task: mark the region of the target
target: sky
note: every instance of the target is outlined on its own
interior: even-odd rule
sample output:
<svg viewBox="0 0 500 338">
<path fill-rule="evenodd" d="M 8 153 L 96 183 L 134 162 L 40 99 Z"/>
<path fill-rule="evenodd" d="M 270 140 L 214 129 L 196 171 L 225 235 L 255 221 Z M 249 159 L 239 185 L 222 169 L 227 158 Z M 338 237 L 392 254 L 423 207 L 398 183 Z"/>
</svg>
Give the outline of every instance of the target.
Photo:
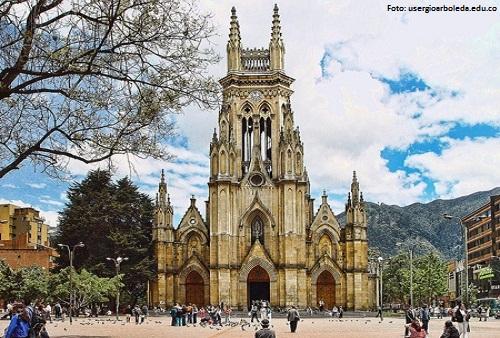
<svg viewBox="0 0 500 338">
<path fill-rule="evenodd" d="M 342 212 L 354 169 L 366 200 L 404 206 L 416 202 L 426 202 L 439 198 L 448 199 L 500 186 L 500 32 L 500 12 L 387 12 L 387 1 L 309 0 L 278 1 L 285 49 L 285 72 L 295 79 L 291 101 L 295 122 L 300 128 L 313 197 L 318 201 L 324 189 L 328 194 L 331 205 L 336 214 Z M 177 118 L 178 136 L 169 147 L 176 158 L 173 162 L 133 159 L 134 168 L 132 172 L 125 157 L 116 157 L 116 177 L 130 176 L 142 191 L 153 197 L 156 191 L 161 169 L 166 171 L 169 192 L 174 206 L 175 219 L 179 221 L 189 204 L 189 197 L 194 194 L 202 214 L 207 197 L 209 168 L 208 153 L 212 132 L 217 123 L 218 111 L 205 111 L 192 107 Z M 226 44 L 228 37 L 231 6 L 237 8 L 243 47 L 267 47 L 270 39 L 273 2 L 261 0 L 242 1 L 199 0 L 200 10 L 212 13 L 218 34 L 211 42 L 222 58 L 220 62 L 208 71 L 219 79 L 226 73 Z M 55 181 L 26 166 L 0 180 L 0 202 L 32 206 L 42 211 L 49 224 L 56 225 L 57 215 L 67 201 L 65 193 L 71 182 Z M 69 168 L 76 181 L 80 181 L 91 167 L 73 162 Z M 500 6 L 500 0 L 482 0 L 482 6 Z M 406 6 L 417 2 L 400 0 L 397 5 Z M 460 0 L 463 5 L 477 5 L 477 1 Z M 439 5 L 456 3 L 444 0 Z"/>
</svg>

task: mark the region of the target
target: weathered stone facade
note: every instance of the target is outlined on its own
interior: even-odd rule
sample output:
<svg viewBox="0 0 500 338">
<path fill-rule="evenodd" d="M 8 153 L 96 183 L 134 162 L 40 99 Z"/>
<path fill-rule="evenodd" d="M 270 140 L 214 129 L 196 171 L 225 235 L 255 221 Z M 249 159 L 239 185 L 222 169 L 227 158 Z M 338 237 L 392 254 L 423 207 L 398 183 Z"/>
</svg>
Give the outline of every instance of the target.
<svg viewBox="0 0 500 338">
<path fill-rule="evenodd" d="M 303 162 L 304 148 L 298 127 L 294 127 L 294 114 L 290 103 L 292 78 L 284 73 L 284 45 L 281 37 L 278 7 L 274 8 L 270 49 L 243 49 L 240 42 L 239 24 L 233 7 L 227 52 L 228 74 L 220 80 L 223 90 L 223 102 L 219 117 L 219 125 L 210 144 L 210 159 L 209 198 L 206 204 L 207 213 L 204 220 L 198 210 L 194 198 L 177 228 L 173 227 L 173 210 L 167 195 L 167 186 L 162 172 L 157 203 L 157 210 L 153 234 L 158 264 L 158 279 L 150 285 L 153 305 L 167 306 L 175 303 L 217 304 L 221 302 L 240 308 L 246 308 L 252 299 L 269 299 L 273 306 L 317 306 L 321 298 L 329 307 L 341 305 L 348 309 L 365 309 L 372 305 L 373 294 L 369 288 L 367 226 L 363 199 L 355 172 L 346 206 L 346 225 L 341 228 L 323 193 L 320 208 L 315 212 L 307 171 Z"/>
</svg>

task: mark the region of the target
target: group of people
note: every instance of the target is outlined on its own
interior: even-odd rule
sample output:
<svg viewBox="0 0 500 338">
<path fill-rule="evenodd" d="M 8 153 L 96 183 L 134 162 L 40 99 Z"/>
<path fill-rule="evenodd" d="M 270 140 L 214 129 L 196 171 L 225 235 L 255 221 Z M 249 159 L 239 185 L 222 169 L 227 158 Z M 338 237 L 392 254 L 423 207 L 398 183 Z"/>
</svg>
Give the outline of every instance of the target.
<svg viewBox="0 0 500 338">
<path fill-rule="evenodd" d="M 42 303 L 38 302 L 33 305 L 26 305 L 21 302 L 11 303 L 8 314 L 10 318 L 10 322 L 4 334 L 4 338 L 26 338 L 30 337 L 45 338 L 50 338 L 45 327 L 46 319 L 46 308 Z"/>
<path fill-rule="evenodd" d="M 340 306 L 334 305 L 330 313 L 332 317 L 341 319 L 343 316 L 344 311 L 342 306 Z M 328 312 L 328 311 L 325 306 L 325 303 L 321 298 L 318 303 L 320 313 L 321 312 Z M 307 312 L 311 314 L 312 315 L 313 314 L 313 310 L 309 307 L 308 309 L 307 307 Z"/>
<path fill-rule="evenodd" d="M 131 322 L 131 318 L 134 317 L 136 325 L 141 324 L 143 324 L 145 320 L 148 317 L 149 313 L 149 309 L 147 305 L 143 305 L 141 308 L 137 303 L 133 308 L 131 305 L 128 305 L 125 311 L 126 317 L 126 323 L 130 323 Z"/>
<path fill-rule="evenodd" d="M 259 323 L 259 314 L 260 316 L 260 320 L 262 320 L 266 319 L 270 321 L 272 317 L 272 310 L 270 304 L 269 306 L 269 301 L 265 300 L 254 300 L 251 305 L 249 315 L 251 318 L 251 322 L 253 322 L 255 318 Z"/>
<path fill-rule="evenodd" d="M 456 306 L 447 313 L 452 318 L 445 322 L 444 330 L 440 338 L 468 338 L 468 334 L 470 331 L 469 321 L 471 317 L 471 311 L 466 308 L 465 304 L 458 300 Z M 429 329 L 429 324 L 431 311 L 425 303 L 421 308 L 415 309 L 410 306 L 406 312 L 405 337 L 412 338 L 423 338 L 428 337 Z"/>
<path fill-rule="evenodd" d="M 181 305 L 177 303 L 170 309 L 171 321 L 171 326 L 185 326 L 189 324 L 195 324 L 197 323 L 222 326 L 224 317 L 224 323 L 230 323 L 232 312 L 232 308 L 222 303 L 215 306 L 210 305 L 210 306 L 198 308 L 196 304 Z"/>
</svg>

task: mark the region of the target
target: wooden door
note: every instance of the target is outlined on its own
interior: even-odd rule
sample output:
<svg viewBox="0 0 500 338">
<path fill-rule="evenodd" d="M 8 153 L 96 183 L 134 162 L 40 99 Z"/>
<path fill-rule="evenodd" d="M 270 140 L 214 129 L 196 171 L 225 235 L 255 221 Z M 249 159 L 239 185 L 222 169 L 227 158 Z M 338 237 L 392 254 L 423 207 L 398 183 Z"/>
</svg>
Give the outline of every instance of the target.
<svg viewBox="0 0 500 338">
<path fill-rule="evenodd" d="M 191 271 L 186 278 L 186 304 L 195 304 L 199 307 L 204 305 L 204 283 L 202 278 L 200 274 L 195 271 Z"/>
<path fill-rule="evenodd" d="M 319 276 L 317 280 L 317 302 L 319 303 L 320 299 L 324 301 L 326 309 L 331 310 L 335 304 L 335 281 L 331 273 L 325 270 Z"/>
</svg>

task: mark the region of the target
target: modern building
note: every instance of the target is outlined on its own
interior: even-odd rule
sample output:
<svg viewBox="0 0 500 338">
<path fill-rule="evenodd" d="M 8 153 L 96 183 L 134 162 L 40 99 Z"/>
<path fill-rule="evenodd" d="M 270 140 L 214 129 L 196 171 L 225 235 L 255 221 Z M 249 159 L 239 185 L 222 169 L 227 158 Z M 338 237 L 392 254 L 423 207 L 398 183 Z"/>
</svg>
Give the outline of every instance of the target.
<svg viewBox="0 0 500 338">
<path fill-rule="evenodd" d="M 150 296 L 154 306 L 169 306 L 174 303 L 217 304 L 224 303 L 240 309 L 247 308 L 253 300 L 269 300 L 272 306 L 283 307 L 294 305 L 301 307 L 316 306 L 321 299 L 328 308 L 341 305 L 346 309 L 364 310 L 375 305 L 375 282 L 369 278 L 368 263 L 367 218 L 362 194 L 355 172 L 345 206 L 346 224 L 340 225 L 324 192 L 318 209 L 310 195 L 310 182 L 304 162 L 304 147 L 299 130 L 294 124 L 294 112 L 291 105 L 293 79 L 285 73 L 285 50 L 281 34 L 279 12 L 275 5 L 269 48 L 247 49 L 242 48 L 238 19 L 234 7 L 231 16 L 229 40 L 227 46 L 227 75 L 220 80 L 223 92 L 222 106 L 210 145 L 210 175 L 208 183 L 209 191 L 205 218 L 199 213 L 194 196 L 178 227 L 173 225 L 173 208 L 170 202 L 165 176 L 162 171 L 157 200 L 153 236 L 158 267 L 158 278 L 151 283 Z"/>
<path fill-rule="evenodd" d="M 19 236 L 23 234 L 27 234 L 29 242 L 35 244 L 49 245 L 49 237 L 48 235 L 49 225 L 45 224 L 45 220 L 41 217 L 39 211 L 30 207 L 21 207 L 11 204 L 0 204 L 0 240 L 14 240 Z"/>
<path fill-rule="evenodd" d="M 496 297 L 500 296 L 500 266 L 499 262 L 500 252 L 500 195 L 490 196 L 491 200 L 461 219 L 463 223 L 467 228 L 468 234 L 467 253 L 468 251 L 469 276 L 469 280 L 473 281 L 479 289 L 479 297 Z"/>
</svg>

